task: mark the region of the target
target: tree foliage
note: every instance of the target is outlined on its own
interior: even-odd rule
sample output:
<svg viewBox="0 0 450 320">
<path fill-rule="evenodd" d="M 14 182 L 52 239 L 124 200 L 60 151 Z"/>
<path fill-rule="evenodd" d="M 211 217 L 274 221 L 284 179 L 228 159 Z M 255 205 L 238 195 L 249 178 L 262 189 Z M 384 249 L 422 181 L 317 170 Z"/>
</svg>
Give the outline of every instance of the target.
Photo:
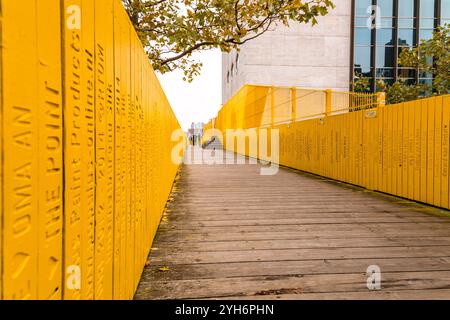
<svg viewBox="0 0 450 320">
<path fill-rule="evenodd" d="M 200 62 L 195 60 L 192 55 L 197 50 L 216 48 L 228 52 L 260 36 L 278 24 L 288 26 L 292 21 L 317 24 L 317 17 L 326 15 L 329 9 L 334 7 L 332 0 L 182 0 L 122 0 L 133 24 L 142 41 L 155 70 L 163 73 L 177 69 L 183 69 L 186 80 L 191 80 L 199 73 L 202 66 Z"/>
<path fill-rule="evenodd" d="M 370 81 L 368 77 L 366 77 L 359 73 L 356 73 L 353 78 L 354 78 L 352 84 L 352 90 L 356 92 L 369 92 L 370 90 Z"/>
<path fill-rule="evenodd" d="M 386 91 L 386 104 L 393 104 L 405 102 L 418 99 L 426 94 L 429 90 L 428 86 L 424 84 L 408 84 L 403 80 L 398 80 L 390 86 L 387 86 Z"/>
<path fill-rule="evenodd" d="M 421 73 L 425 72 L 434 76 L 433 83 L 433 91 L 439 95 L 450 93 L 450 25 L 448 24 L 436 29 L 433 33 L 433 38 L 425 41 L 423 39 L 417 48 L 402 51 L 399 57 L 399 65 L 406 67 L 410 67 L 419 68 Z"/>
</svg>

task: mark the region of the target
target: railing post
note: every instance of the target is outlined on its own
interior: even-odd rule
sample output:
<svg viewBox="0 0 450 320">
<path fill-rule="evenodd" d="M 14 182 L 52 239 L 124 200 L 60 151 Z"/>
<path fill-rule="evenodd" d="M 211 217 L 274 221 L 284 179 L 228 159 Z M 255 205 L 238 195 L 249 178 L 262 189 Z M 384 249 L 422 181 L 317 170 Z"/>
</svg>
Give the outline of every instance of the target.
<svg viewBox="0 0 450 320">
<path fill-rule="evenodd" d="M 377 107 L 384 107 L 386 104 L 386 93 L 384 92 L 378 92 L 377 95 Z"/>
<path fill-rule="evenodd" d="M 292 108 L 291 113 L 291 122 L 295 122 L 296 120 L 296 115 L 297 101 L 296 92 L 297 92 L 295 87 L 294 87 L 292 88 L 291 89 L 291 101 L 292 99 L 291 108 Z"/>
<path fill-rule="evenodd" d="M 331 115 L 332 105 L 332 90 L 328 89 L 329 90 L 325 90 L 326 96 L 326 105 L 325 114 L 326 116 L 330 116 Z"/>
</svg>

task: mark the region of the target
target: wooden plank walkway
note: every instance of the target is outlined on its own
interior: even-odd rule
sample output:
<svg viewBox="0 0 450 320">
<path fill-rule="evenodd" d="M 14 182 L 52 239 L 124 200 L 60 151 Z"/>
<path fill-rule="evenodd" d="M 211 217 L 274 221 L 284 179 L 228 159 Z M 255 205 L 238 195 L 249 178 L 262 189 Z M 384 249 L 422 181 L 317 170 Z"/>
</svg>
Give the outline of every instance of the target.
<svg viewBox="0 0 450 320">
<path fill-rule="evenodd" d="M 289 169 L 281 169 L 276 176 L 261 176 L 257 165 L 198 165 L 183 165 L 174 187 L 173 193 L 160 227 L 135 297 L 137 299 L 378 299 L 450 299 L 450 218 L 447 211 L 384 195 Z M 382 290 L 368 291 L 366 269 L 371 265 L 379 265 L 382 275 Z"/>
</svg>

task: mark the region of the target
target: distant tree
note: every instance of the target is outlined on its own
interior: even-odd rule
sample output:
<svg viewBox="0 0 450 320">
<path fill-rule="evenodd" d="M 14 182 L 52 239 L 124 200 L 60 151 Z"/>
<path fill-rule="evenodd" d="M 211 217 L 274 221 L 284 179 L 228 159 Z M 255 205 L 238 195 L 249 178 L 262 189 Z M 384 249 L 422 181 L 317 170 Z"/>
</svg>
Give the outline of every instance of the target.
<svg viewBox="0 0 450 320">
<path fill-rule="evenodd" d="M 430 93 L 430 88 L 425 84 L 408 84 L 402 79 L 397 80 L 396 82 L 391 85 L 386 84 L 383 80 L 379 79 L 376 82 L 377 91 L 386 93 L 386 104 L 392 104 L 404 102 L 418 99 L 425 96 Z M 369 78 L 361 75 L 357 73 L 354 78 L 352 85 L 354 92 L 370 92 L 370 82 Z"/>
<path fill-rule="evenodd" d="M 425 96 L 428 91 L 429 93 L 429 87 L 424 84 L 408 84 L 403 80 L 398 80 L 390 86 L 387 86 L 386 91 L 386 104 L 393 104 L 398 103 L 405 102 L 418 99 Z"/>
<path fill-rule="evenodd" d="M 192 58 L 192 54 L 196 51 L 204 49 L 218 48 L 225 52 L 229 52 L 267 32 L 270 28 L 278 24 L 289 26 L 291 21 L 316 24 L 318 16 L 324 16 L 335 5 L 329 0 L 184 0 L 122 0 L 133 24 L 143 43 L 154 68 L 162 73 L 178 69 L 184 70 L 185 80 L 191 81 L 200 71 L 202 64 Z"/>
<path fill-rule="evenodd" d="M 352 84 L 352 90 L 356 92 L 370 92 L 370 79 L 367 77 L 366 77 L 359 73 L 355 73 L 354 77 Z"/>
<path fill-rule="evenodd" d="M 406 50 L 402 51 L 399 57 L 399 65 L 406 67 L 411 67 L 418 68 L 422 72 L 432 74 L 434 78 L 432 88 L 435 93 L 439 95 L 450 93 L 450 25 L 447 24 L 438 28 L 433 32 L 433 38 L 428 40 L 422 40 L 418 47 L 410 50 Z"/>
<path fill-rule="evenodd" d="M 371 92 L 370 80 L 371 79 L 359 73 L 355 73 L 353 82 L 351 83 L 352 85 L 352 90 L 355 92 L 367 93 Z M 386 91 L 387 85 L 383 80 L 378 79 L 377 81 L 376 79 L 376 86 L 378 91 Z"/>
</svg>

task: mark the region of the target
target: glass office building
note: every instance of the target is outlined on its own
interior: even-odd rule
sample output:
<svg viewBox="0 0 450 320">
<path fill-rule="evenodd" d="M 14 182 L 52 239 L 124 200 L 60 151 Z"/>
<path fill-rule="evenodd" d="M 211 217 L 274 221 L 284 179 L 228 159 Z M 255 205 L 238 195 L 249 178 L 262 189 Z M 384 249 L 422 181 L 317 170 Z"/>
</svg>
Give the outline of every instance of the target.
<svg viewBox="0 0 450 320">
<path fill-rule="evenodd" d="M 410 83 L 432 83 L 432 75 L 415 69 L 398 66 L 398 57 L 402 50 L 417 46 L 421 39 L 430 39 L 435 28 L 446 23 L 450 23 L 450 0 L 353 0 L 352 9 L 352 38 L 351 77 L 357 73 L 370 78 L 371 90 L 376 90 L 376 80 L 381 79 L 390 84 L 401 78 Z"/>
</svg>

